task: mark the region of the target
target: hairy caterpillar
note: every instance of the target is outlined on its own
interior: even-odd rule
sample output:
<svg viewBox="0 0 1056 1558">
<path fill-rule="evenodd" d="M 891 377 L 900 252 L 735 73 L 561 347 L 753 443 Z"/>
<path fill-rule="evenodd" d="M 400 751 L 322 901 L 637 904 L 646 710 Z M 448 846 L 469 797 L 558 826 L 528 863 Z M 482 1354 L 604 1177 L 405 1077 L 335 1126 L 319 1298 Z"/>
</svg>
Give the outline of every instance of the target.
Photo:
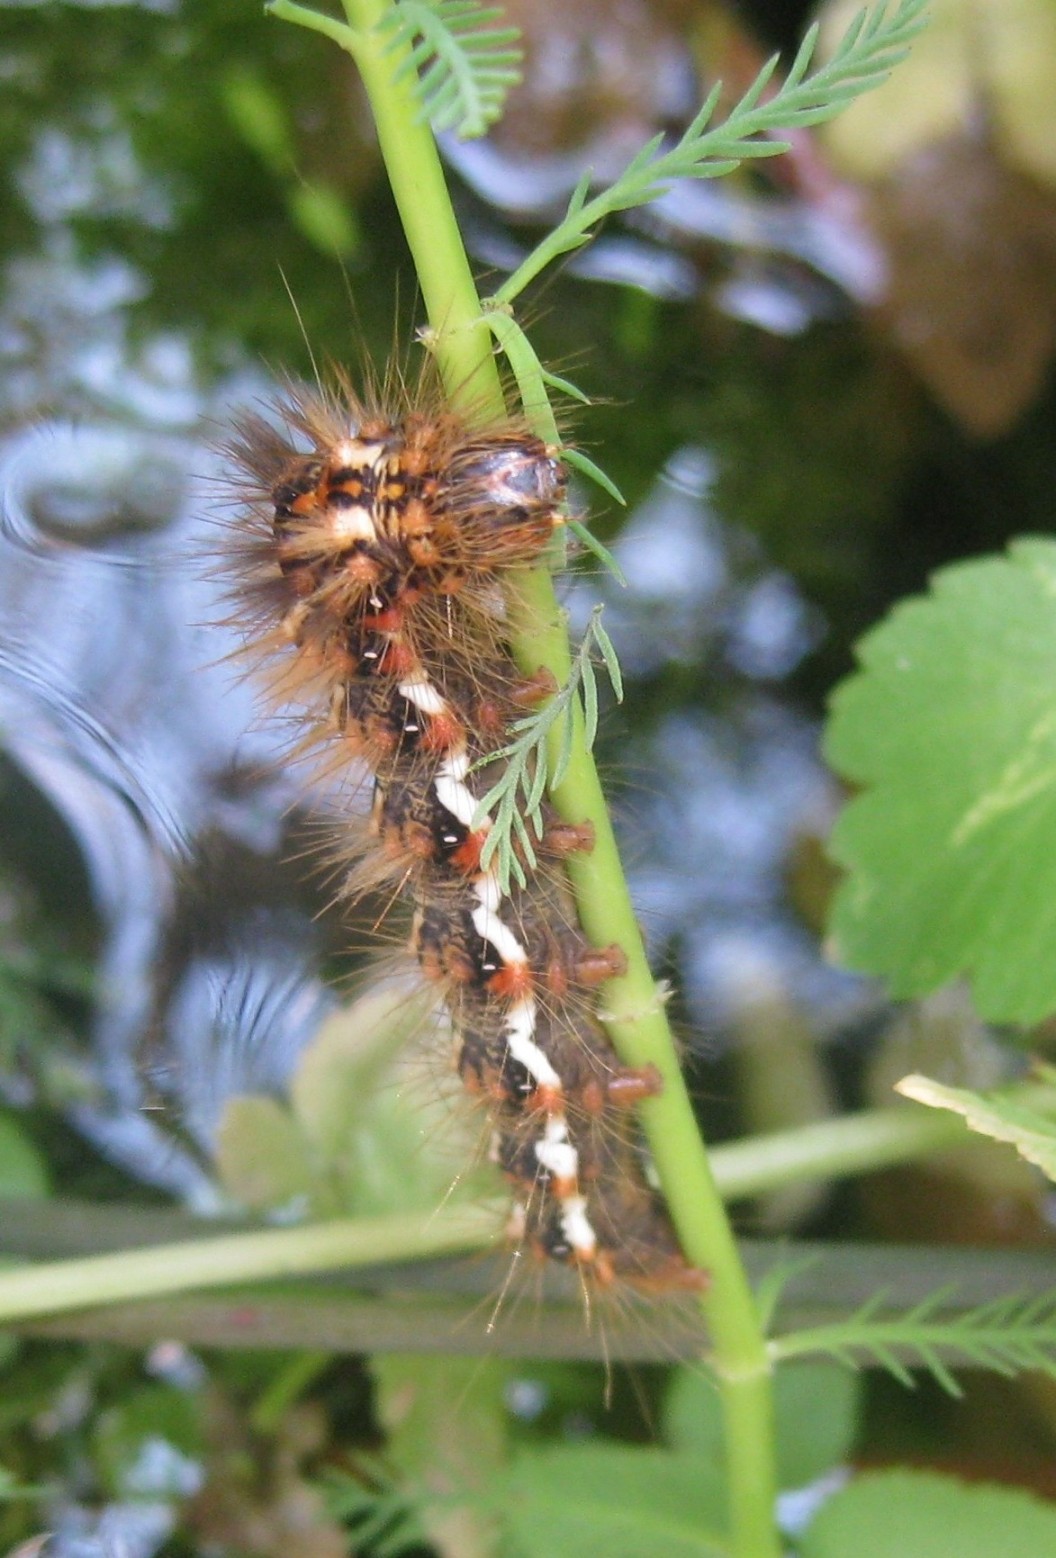
<svg viewBox="0 0 1056 1558">
<path fill-rule="evenodd" d="M 688 1266 L 641 1170 L 629 1106 L 658 1088 L 654 1072 L 621 1067 L 593 1011 L 594 990 L 625 967 L 619 947 L 590 948 L 579 928 L 561 860 L 592 845 L 591 831 L 546 814 L 537 857 L 503 896 L 495 866 L 481 862 L 491 823 L 478 804 L 494 780 L 513 722 L 556 689 L 548 675 L 521 676 L 505 643 L 500 578 L 536 559 L 562 521 L 566 476 L 553 451 L 515 421 L 480 429 L 450 410 L 436 392 L 401 390 L 389 408 L 366 406 L 342 378 L 327 390 L 291 392 L 272 418 L 244 415 L 227 447 L 243 508 L 231 528 L 236 614 L 250 653 L 271 667 L 273 689 L 311 710 L 306 744 L 320 743 L 330 763 L 365 762 L 374 785 L 369 841 L 346 873 L 350 895 L 387 883 L 408 895 L 413 907 L 412 946 L 423 974 L 440 985 L 456 1038 L 456 1063 L 464 1085 L 490 1112 L 493 1157 L 515 1189 L 511 1231 L 532 1249 L 578 1268 L 584 1279 L 603 1287 L 619 1280 L 650 1288 L 700 1287 L 704 1276 Z"/>
</svg>

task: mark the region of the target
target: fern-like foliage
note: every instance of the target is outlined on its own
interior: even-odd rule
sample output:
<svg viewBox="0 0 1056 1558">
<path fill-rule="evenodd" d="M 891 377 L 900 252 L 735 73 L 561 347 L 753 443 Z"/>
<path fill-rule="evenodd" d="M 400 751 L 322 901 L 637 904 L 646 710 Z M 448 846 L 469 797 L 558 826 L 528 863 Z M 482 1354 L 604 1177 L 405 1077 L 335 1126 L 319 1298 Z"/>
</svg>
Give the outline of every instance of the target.
<svg viewBox="0 0 1056 1558">
<path fill-rule="evenodd" d="M 400 0 L 382 23 L 391 36 L 389 48 L 409 48 L 396 73 L 397 78 L 416 77 L 421 119 L 428 119 L 435 131 L 453 130 L 460 139 L 481 137 L 489 125 L 501 117 L 507 93 L 520 79 L 523 56 L 518 28 L 496 25 L 502 18 L 501 8 L 481 6 L 476 0 Z"/>
<path fill-rule="evenodd" d="M 890 1297 L 885 1291 L 875 1295 L 846 1320 L 772 1339 L 768 1348 L 775 1362 L 811 1354 L 827 1355 L 851 1367 L 883 1367 L 908 1388 L 913 1386 L 913 1371 L 925 1370 L 953 1397 L 963 1393 L 951 1369 L 957 1366 L 986 1369 L 1008 1376 L 1034 1369 L 1056 1379 L 1056 1290 L 1028 1298 L 1018 1295 L 1002 1297 L 956 1315 L 948 1312 L 955 1290 L 947 1287 L 930 1294 L 910 1311 L 891 1318 L 879 1317 Z"/>
<path fill-rule="evenodd" d="M 676 179 L 717 177 L 729 173 L 744 159 L 769 157 L 788 151 L 789 143 L 774 136 L 832 118 L 852 100 L 882 81 L 906 55 L 910 41 L 925 25 L 928 0 L 902 0 L 893 8 L 884 2 L 857 15 L 829 60 L 808 75 L 818 39 L 818 24 L 811 26 L 783 82 L 764 103 L 763 98 L 777 69 L 778 57 L 773 55 L 721 125 L 708 129 L 722 94 L 722 83 L 717 83 L 677 144 L 664 151 L 664 137 L 658 134 L 640 149 L 614 184 L 588 199 L 593 177 L 589 169 L 574 190 L 563 220 L 530 254 L 497 293 L 495 301 L 508 304 L 553 260 L 587 243 L 598 223 L 610 214 L 651 202 Z"/>
<path fill-rule="evenodd" d="M 356 1552 L 369 1551 L 378 1558 L 403 1558 L 404 1554 L 420 1551 L 427 1539 L 413 1495 L 399 1488 L 377 1459 L 364 1456 L 358 1459 L 357 1468 L 364 1480 L 360 1480 L 342 1472 L 331 1474 L 323 1485 L 324 1498 L 329 1512 L 352 1531 Z"/>
<path fill-rule="evenodd" d="M 623 700 L 622 677 L 614 648 L 601 622 L 602 607 L 594 607 L 567 681 L 540 710 L 512 723 L 513 740 L 486 761 L 506 764 L 500 780 L 480 799 L 473 826 L 480 826 L 489 815 L 492 823 L 480 859 L 484 869 L 494 862 L 501 890 L 508 893 L 511 879 L 525 886 L 525 864 L 530 869 L 536 865 L 534 842 L 543 836 L 541 807 L 548 781 L 556 789 L 568 771 L 575 735 L 575 714 L 581 694 L 584 719 L 583 739 L 588 751 L 593 747 L 598 721 L 598 688 L 592 656 L 595 649 L 600 653 L 617 700 Z M 552 766 L 547 762 L 549 741 L 553 731 L 559 732 L 557 750 Z"/>
</svg>

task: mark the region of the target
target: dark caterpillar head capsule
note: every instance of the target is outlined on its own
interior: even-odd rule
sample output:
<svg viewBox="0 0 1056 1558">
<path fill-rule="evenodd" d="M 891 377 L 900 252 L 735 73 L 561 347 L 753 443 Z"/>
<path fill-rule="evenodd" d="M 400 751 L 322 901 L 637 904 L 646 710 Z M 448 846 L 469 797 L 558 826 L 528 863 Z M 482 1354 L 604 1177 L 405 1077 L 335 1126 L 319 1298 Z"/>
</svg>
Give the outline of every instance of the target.
<svg viewBox="0 0 1056 1558">
<path fill-rule="evenodd" d="M 518 509 L 525 511 L 538 507 L 552 508 L 563 500 L 565 489 L 565 473 L 561 465 L 538 439 L 526 435 L 515 439 L 483 442 L 477 447 L 470 441 L 459 454 L 453 474 L 454 479 L 478 491 L 482 502 L 491 502 L 498 509 Z"/>
<path fill-rule="evenodd" d="M 475 568 L 484 570 L 531 561 L 549 541 L 555 526 L 562 522 L 561 509 L 566 497 L 566 471 L 541 440 L 528 433 L 505 433 L 469 435 L 454 448 L 438 483 L 437 509 L 457 527 L 462 549 Z"/>
</svg>

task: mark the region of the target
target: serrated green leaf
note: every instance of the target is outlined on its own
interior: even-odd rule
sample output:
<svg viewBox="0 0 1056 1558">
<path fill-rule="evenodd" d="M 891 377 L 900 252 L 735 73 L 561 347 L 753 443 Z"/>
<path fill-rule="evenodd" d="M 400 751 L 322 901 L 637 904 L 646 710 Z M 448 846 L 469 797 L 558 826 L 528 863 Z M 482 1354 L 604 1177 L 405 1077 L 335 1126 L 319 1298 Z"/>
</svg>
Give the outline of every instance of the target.
<svg viewBox="0 0 1056 1558">
<path fill-rule="evenodd" d="M 849 875 L 836 897 L 831 925 L 837 955 L 852 967 L 885 976 L 898 996 L 925 994 L 961 973 L 970 976 L 977 1007 L 989 1019 L 1031 1023 L 1056 1010 L 1056 706 L 1056 543 L 1046 538 L 1018 542 L 1008 555 L 956 565 L 935 575 L 930 594 L 901 605 L 859 645 L 861 671 L 836 690 L 825 752 L 836 770 L 865 790 L 848 805 L 833 834 L 831 851 Z"/>
<path fill-rule="evenodd" d="M 148 1384 L 126 1394 L 119 1403 L 103 1412 L 92 1425 L 91 1442 L 95 1469 L 108 1493 L 121 1498 L 176 1498 L 186 1491 L 181 1479 L 203 1451 L 202 1403 L 194 1393 L 165 1384 Z M 158 1456 L 150 1452 L 160 1441 L 168 1447 L 168 1456 Z"/>
<path fill-rule="evenodd" d="M 939 1474 L 902 1471 L 863 1474 L 825 1503 L 800 1543 L 801 1558 L 1038 1558 L 1056 1552 L 1056 1508 L 1022 1491 L 990 1485 L 969 1486 Z"/>
<path fill-rule="evenodd" d="M 801 1487 L 846 1461 L 854 1450 L 864 1405 L 864 1379 L 832 1360 L 814 1360 L 803 1364 L 784 1366 L 775 1375 L 775 1410 L 779 1485 L 783 1488 Z"/>
<path fill-rule="evenodd" d="M 392 1355 L 372 1358 L 376 1413 L 386 1433 L 385 1460 L 387 1468 L 399 1474 L 402 1485 L 417 1490 L 417 1517 L 440 1553 L 483 1555 L 493 1550 L 491 1518 L 485 1513 L 483 1497 L 505 1464 L 507 1413 L 502 1395 L 509 1378 L 509 1366 L 497 1359 Z M 357 1546 L 363 1547 L 366 1533 L 360 1529 Z"/>
<path fill-rule="evenodd" d="M 422 1030 L 431 1002 L 427 996 L 413 996 L 404 988 L 373 989 L 329 1016 L 303 1052 L 289 1089 L 293 1114 L 321 1163 L 331 1163 L 343 1152 L 350 1136 L 368 1122 L 383 1080 L 407 1041 Z"/>
<path fill-rule="evenodd" d="M 290 1085 L 291 1105 L 260 1095 L 230 1099 L 218 1130 L 217 1165 L 222 1184 L 233 1197 L 256 1210 L 293 1209 L 323 1217 L 343 1214 L 365 1216 L 432 1208 L 454 1195 L 475 1196 L 479 1188 L 472 1174 L 460 1174 L 476 1147 L 476 1127 L 468 1115 L 462 1120 L 452 1109 L 452 1095 L 462 1097 L 455 1078 L 439 1067 L 434 1074 L 416 1058 L 407 1058 L 407 1039 L 428 1027 L 434 1002 L 431 992 L 384 987 L 372 990 L 326 1021 L 305 1052 Z"/>
<path fill-rule="evenodd" d="M 724 1493 L 720 1474 L 701 1465 L 699 1457 L 613 1444 L 596 1444 L 520 1454 L 507 1481 L 503 1506 L 520 1558 L 554 1558 L 559 1555 L 603 1553 L 611 1558 L 727 1558 L 728 1546 L 717 1533 L 724 1521 Z"/>
<path fill-rule="evenodd" d="M 962 1115 L 971 1130 L 1000 1141 L 1011 1143 L 1023 1158 L 1041 1168 L 1050 1180 L 1056 1180 L 1056 1120 L 996 1093 L 984 1094 L 944 1085 L 922 1075 L 904 1077 L 895 1087 L 905 1096 L 931 1107 L 943 1108 Z M 1052 1101 L 1056 1109 L 1056 1093 Z"/>
</svg>

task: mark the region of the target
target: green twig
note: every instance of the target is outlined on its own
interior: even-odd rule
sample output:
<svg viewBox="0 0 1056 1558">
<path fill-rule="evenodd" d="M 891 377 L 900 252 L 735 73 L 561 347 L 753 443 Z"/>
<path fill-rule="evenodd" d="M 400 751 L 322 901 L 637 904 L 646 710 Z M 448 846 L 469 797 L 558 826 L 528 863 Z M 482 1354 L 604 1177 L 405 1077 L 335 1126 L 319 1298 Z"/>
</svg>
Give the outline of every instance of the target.
<svg viewBox="0 0 1056 1558">
<path fill-rule="evenodd" d="M 789 150 L 790 142 L 773 138 L 773 132 L 816 124 L 831 118 L 867 88 L 878 85 L 905 56 L 912 38 L 925 26 L 928 0 L 901 0 L 893 12 L 883 3 L 859 14 L 830 58 L 808 76 L 818 37 L 818 24 L 811 26 L 780 87 L 764 101 L 765 90 L 777 69 L 778 56 L 772 57 L 722 123 L 709 128 L 723 91 L 719 82 L 677 143 L 666 151 L 662 134 L 641 148 L 614 183 L 588 199 L 592 175 L 587 171 L 570 199 L 564 218 L 535 248 L 495 294 L 494 304 L 510 304 L 552 261 L 588 243 L 598 225 L 610 214 L 644 204 L 664 193 L 671 182 L 683 178 L 712 178 L 732 172 L 743 160 L 772 157 Z"/>
<path fill-rule="evenodd" d="M 427 1218 L 420 1214 L 328 1222 L 294 1228 L 189 1240 L 169 1245 L 25 1267 L 0 1274 L 0 1322 L 60 1313 L 133 1298 L 148 1298 L 270 1278 L 287 1277 L 389 1261 L 463 1252 L 497 1240 L 495 1215 L 482 1208 L 474 1212 L 445 1210 Z"/>
<path fill-rule="evenodd" d="M 778 1132 L 745 1138 L 710 1149 L 710 1155 L 718 1189 L 726 1201 L 761 1195 L 789 1184 L 827 1180 L 868 1173 L 967 1143 L 971 1139 L 966 1125 L 954 1115 L 897 1106 L 855 1113 Z"/>
<path fill-rule="evenodd" d="M 891 1296 L 882 1291 L 875 1294 L 854 1314 L 841 1321 L 775 1337 L 769 1347 L 776 1361 L 809 1356 L 829 1356 L 853 1368 L 865 1365 L 884 1368 L 905 1386 L 913 1385 L 912 1370 L 928 1372 L 950 1396 L 959 1397 L 964 1393 L 951 1371 L 951 1364 L 984 1369 L 1009 1377 L 1031 1370 L 1056 1378 L 1056 1289 L 1030 1295 L 1008 1294 L 961 1313 L 950 1313 L 957 1289 L 941 1285 L 904 1313 L 886 1313 Z"/>
</svg>

